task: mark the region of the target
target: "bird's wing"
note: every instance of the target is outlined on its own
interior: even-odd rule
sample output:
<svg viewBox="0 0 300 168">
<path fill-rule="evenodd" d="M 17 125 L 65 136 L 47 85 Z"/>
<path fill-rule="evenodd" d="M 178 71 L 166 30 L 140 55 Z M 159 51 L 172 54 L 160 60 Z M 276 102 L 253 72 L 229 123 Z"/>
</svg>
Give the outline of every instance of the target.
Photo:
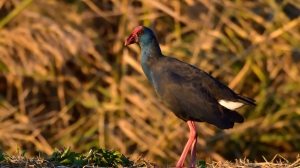
<svg viewBox="0 0 300 168">
<path fill-rule="evenodd" d="M 216 79 L 207 73 L 191 65 L 171 57 L 165 57 L 166 62 L 172 63 L 173 65 L 171 69 L 171 71 L 181 76 L 185 76 L 185 78 L 191 80 L 189 81 L 195 82 L 199 84 L 204 88 L 223 106 L 229 109 L 234 110 L 244 105 L 256 105 L 255 100 L 239 95 L 234 92 L 227 86 L 220 82 Z"/>
<path fill-rule="evenodd" d="M 171 71 L 165 71 L 156 76 L 154 73 L 154 80 L 156 83 L 156 89 L 157 93 L 164 104 L 179 117 L 185 120 L 189 120 L 202 121 L 207 122 L 216 126 L 221 129 L 232 128 L 235 121 L 236 122 L 242 122 L 244 121 L 242 116 L 236 112 L 225 108 L 220 105 L 210 90 L 203 86 L 201 82 L 189 78 L 189 77 L 178 74 Z"/>
</svg>

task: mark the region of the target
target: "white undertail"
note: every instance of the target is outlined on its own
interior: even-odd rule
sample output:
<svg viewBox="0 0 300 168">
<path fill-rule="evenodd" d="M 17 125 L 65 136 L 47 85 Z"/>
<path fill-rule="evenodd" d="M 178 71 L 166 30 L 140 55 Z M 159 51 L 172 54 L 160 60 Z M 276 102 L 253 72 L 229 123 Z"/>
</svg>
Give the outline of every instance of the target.
<svg viewBox="0 0 300 168">
<path fill-rule="evenodd" d="M 234 111 L 235 110 L 243 106 L 244 104 L 240 102 L 235 102 L 224 100 L 219 100 L 219 102 L 218 100 L 219 104 L 226 108 Z"/>
</svg>

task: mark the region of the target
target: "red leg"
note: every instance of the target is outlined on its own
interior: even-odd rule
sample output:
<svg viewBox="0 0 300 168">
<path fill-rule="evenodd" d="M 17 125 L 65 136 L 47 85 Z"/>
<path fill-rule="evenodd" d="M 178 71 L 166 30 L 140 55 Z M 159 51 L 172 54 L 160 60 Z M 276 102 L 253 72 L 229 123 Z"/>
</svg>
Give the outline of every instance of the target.
<svg viewBox="0 0 300 168">
<path fill-rule="evenodd" d="M 184 162 L 187 154 L 195 139 L 197 134 L 196 131 L 195 127 L 194 122 L 189 120 L 190 121 L 187 121 L 190 131 L 190 135 L 188 140 L 182 153 L 179 160 L 178 161 L 176 165 L 176 167 L 183 167 Z M 197 145 L 193 145 L 194 147 Z"/>
<path fill-rule="evenodd" d="M 197 137 L 196 127 L 194 122 L 192 123 L 194 128 L 194 129 L 196 133 L 194 140 L 191 147 L 191 156 L 190 163 L 190 167 L 195 167 L 196 152 Z"/>
</svg>

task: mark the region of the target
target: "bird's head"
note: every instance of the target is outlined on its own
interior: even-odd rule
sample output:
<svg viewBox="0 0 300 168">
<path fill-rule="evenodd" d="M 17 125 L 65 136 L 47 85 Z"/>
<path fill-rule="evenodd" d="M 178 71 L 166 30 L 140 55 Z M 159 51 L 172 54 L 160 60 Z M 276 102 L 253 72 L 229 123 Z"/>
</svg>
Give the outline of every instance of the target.
<svg viewBox="0 0 300 168">
<path fill-rule="evenodd" d="M 140 26 L 136 27 L 126 40 L 125 43 L 126 46 L 135 43 L 139 43 L 140 47 L 141 46 L 151 43 L 154 38 L 155 40 L 155 36 L 151 29 L 148 28 L 144 26 Z"/>
</svg>

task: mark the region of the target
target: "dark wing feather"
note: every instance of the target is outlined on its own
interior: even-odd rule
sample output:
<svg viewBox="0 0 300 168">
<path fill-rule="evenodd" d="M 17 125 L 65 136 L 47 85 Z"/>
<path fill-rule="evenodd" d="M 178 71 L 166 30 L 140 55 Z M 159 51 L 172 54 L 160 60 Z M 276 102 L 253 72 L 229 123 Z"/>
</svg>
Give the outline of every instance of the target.
<svg viewBox="0 0 300 168">
<path fill-rule="evenodd" d="M 256 105 L 255 103 L 256 101 L 252 99 L 241 95 L 237 95 L 239 100 L 239 102 L 241 102 L 245 104 L 257 106 Z"/>
</svg>

